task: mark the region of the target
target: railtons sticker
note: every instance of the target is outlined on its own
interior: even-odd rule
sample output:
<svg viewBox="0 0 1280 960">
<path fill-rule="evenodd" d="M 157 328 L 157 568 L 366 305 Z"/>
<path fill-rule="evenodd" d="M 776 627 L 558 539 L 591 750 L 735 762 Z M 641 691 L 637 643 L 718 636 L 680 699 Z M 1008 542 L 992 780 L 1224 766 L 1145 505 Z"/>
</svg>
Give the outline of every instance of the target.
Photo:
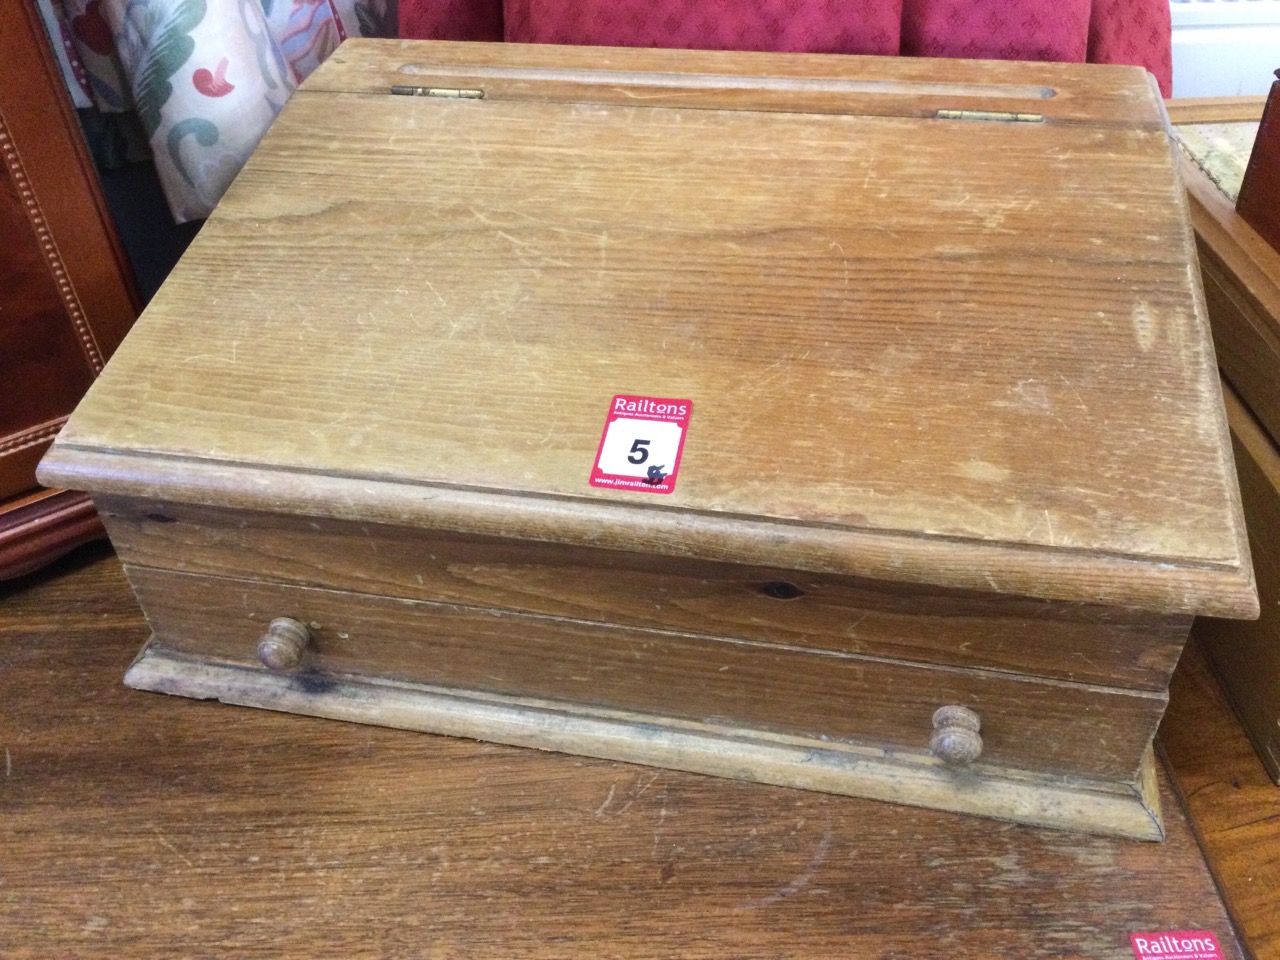
<svg viewBox="0 0 1280 960">
<path fill-rule="evenodd" d="M 636 492 L 668 494 L 674 491 L 692 407 L 691 400 L 617 395 L 611 399 L 595 463 L 589 481 L 591 486 Z"/>
<path fill-rule="evenodd" d="M 1223 960 L 1223 955 L 1214 934 L 1208 931 L 1174 931 L 1154 933 L 1136 933 L 1131 935 L 1131 943 L 1137 960 L 1204 960 Z"/>
</svg>

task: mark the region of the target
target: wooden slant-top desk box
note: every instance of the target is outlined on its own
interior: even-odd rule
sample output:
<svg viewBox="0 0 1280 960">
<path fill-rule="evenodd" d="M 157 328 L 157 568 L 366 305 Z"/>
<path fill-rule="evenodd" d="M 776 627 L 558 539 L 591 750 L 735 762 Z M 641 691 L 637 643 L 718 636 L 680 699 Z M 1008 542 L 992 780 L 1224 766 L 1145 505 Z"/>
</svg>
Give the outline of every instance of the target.
<svg viewBox="0 0 1280 960">
<path fill-rule="evenodd" d="M 135 687 L 1137 837 L 1160 837 L 1151 743 L 1193 614 L 1252 617 L 1257 604 L 1185 205 L 1157 93 L 1139 69 L 369 41 L 347 43 L 296 94 L 43 463 L 43 482 L 92 492 L 155 634 L 126 677 Z"/>
</svg>

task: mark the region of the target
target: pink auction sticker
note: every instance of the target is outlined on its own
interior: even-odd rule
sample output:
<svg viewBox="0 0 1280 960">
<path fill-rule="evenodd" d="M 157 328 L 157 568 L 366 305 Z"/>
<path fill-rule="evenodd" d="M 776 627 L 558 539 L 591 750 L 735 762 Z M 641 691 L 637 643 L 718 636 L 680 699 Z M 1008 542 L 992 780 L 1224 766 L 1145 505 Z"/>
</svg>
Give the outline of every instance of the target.
<svg viewBox="0 0 1280 960">
<path fill-rule="evenodd" d="M 674 491 L 692 406 L 691 400 L 622 395 L 615 395 L 610 402 L 595 462 L 589 480 L 590 486 L 650 493 L 668 494 Z"/>
<path fill-rule="evenodd" d="M 1131 942 L 1136 960 L 1223 960 L 1223 955 L 1215 935 L 1209 931 L 1172 931 L 1168 932 L 1131 934 Z"/>
</svg>

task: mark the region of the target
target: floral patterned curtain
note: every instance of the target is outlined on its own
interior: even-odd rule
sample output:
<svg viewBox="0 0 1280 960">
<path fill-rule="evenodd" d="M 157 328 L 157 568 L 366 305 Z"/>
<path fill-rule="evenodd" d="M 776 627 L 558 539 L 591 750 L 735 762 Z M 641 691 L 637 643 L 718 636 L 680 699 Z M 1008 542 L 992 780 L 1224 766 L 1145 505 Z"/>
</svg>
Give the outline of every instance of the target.
<svg viewBox="0 0 1280 960">
<path fill-rule="evenodd" d="M 113 113 L 135 112 L 148 143 L 174 217 L 179 222 L 205 217 L 213 208 L 296 86 L 348 36 L 394 36 L 395 28 L 394 0 L 38 0 L 52 36 L 62 41 L 60 55 L 76 105 Z"/>
</svg>

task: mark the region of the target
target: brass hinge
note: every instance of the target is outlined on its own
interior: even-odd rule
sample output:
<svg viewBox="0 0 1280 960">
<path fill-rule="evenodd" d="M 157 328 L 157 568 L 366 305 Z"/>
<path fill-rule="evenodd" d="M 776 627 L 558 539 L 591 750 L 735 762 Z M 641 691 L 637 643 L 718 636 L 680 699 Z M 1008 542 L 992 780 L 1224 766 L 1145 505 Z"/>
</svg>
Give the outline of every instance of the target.
<svg viewBox="0 0 1280 960">
<path fill-rule="evenodd" d="M 445 98 L 446 99 L 484 99 L 484 91 L 480 89 L 425 87 L 406 85 L 395 85 L 390 88 L 393 95 Z"/>
<path fill-rule="evenodd" d="M 998 122 L 1016 122 L 1039 123 L 1044 121 L 1043 115 L 1035 113 L 1018 113 L 1012 112 L 954 109 L 939 109 L 935 115 L 935 119 Z"/>
</svg>

